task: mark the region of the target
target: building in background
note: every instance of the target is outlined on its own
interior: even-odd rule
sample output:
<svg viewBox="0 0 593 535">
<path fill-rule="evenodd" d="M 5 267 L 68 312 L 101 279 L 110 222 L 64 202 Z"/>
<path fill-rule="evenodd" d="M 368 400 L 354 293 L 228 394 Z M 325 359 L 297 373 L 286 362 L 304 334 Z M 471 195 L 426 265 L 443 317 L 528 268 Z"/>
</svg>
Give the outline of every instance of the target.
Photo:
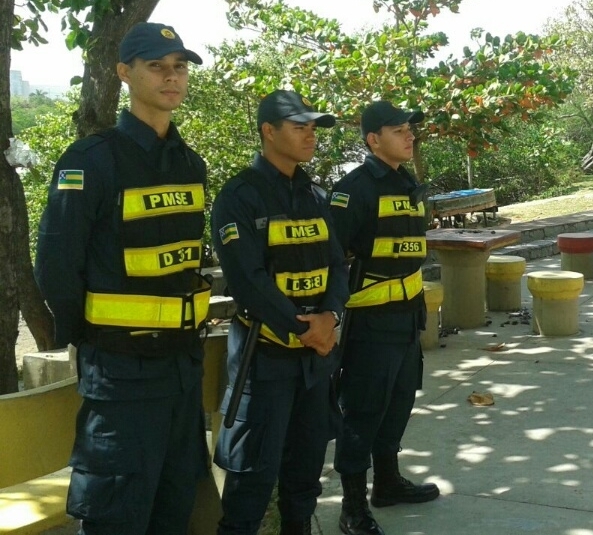
<svg viewBox="0 0 593 535">
<path fill-rule="evenodd" d="M 28 97 L 31 92 L 30 83 L 22 79 L 22 72 L 17 70 L 10 70 L 10 92 L 11 96 L 19 96 Z"/>
<path fill-rule="evenodd" d="M 18 70 L 10 70 L 10 90 L 11 96 L 27 97 L 39 90 L 49 98 L 53 99 L 63 97 L 69 88 L 67 87 L 51 85 L 31 85 L 28 81 L 23 79 L 22 71 Z"/>
</svg>

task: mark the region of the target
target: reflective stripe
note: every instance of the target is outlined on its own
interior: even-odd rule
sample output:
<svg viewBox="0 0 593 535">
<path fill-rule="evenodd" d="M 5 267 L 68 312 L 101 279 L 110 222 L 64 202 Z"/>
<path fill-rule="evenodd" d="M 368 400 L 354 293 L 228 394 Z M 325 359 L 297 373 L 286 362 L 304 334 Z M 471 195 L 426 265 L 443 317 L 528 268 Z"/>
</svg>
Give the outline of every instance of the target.
<svg viewBox="0 0 593 535">
<path fill-rule="evenodd" d="M 273 343 L 291 349 L 301 348 L 305 347 L 297 337 L 295 333 L 289 333 L 289 340 L 288 344 L 284 343 L 281 339 L 277 337 L 271 329 L 265 324 L 263 324 L 260 331 L 260 337 L 257 339 L 265 343 Z M 253 322 L 237 314 L 238 319 L 244 324 L 250 328 Z"/>
<path fill-rule="evenodd" d="M 175 213 L 192 212 L 199 212 L 204 210 L 204 188 L 202 184 L 194 184 L 186 185 L 174 184 L 148 188 L 137 188 L 124 190 L 123 199 L 123 217 L 124 221 Z"/>
<path fill-rule="evenodd" d="M 178 272 L 187 269 L 195 269 L 200 268 L 202 244 L 201 240 L 189 240 L 160 246 L 143 248 L 128 248 L 124 249 L 124 253 L 126 273 L 129 276 L 160 276 Z"/>
<path fill-rule="evenodd" d="M 187 329 L 196 328 L 207 318 L 211 288 L 206 289 L 184 297 L 168 297 L 141 295 L 113 294 L 87 292 L 85 306 L 85 319 L 93 325 L 113 326 L 140 329 Z"/>
<path fill-rule="evenodd" d="M 409 276 L 402 279 L 391 279 L 380 281 L 376 281 L 376 279 L 365 278 L 365 283 L 370 283 L 361 290 L 351 295 L 346 307 L 350 308 L 374 306 L 385 304 L 391 302 L 402 301 L 405 299 L 409 300 L 418 295 L 423 290 L 422 271 L 418 271 Z"/>
<path fill-rule="evenodd" d="M 328 240 L 329 236 L 327 224 L 323 218 L 315 218 L 304 220 L 273 220 L 269 222 L 268 241 L 268 246 L 287 245 L 293 245 L 319 242 Z"/>
<path fill-rule="evenodd" d="M 422 236 L 410 236 L 406 237 L 376 237 L 373 244 L 372 258 L 396 258 L 409 257 L 424 258 L 426 255 L 426 239 Z"/>
<path fill-rule="evenodd" d="M 276 273 L 275 278 L 276 284 L 284 295 L 296 297 L 305 297 L 320 294 L 326 292 L 328 273 L 328 267 L 308 272 L 290 273 Z"/>
<path fill-rule="evenodd" d="M 424 203 L 420 202 L 417 206 L 412 205 L 408 196 L 393 196 L 388 195 L 379 197 L 379 203 L 378 214 L 379 218 L 406 215 L 414 217 L 424 217 L 425 213 Z"/>
</svg>

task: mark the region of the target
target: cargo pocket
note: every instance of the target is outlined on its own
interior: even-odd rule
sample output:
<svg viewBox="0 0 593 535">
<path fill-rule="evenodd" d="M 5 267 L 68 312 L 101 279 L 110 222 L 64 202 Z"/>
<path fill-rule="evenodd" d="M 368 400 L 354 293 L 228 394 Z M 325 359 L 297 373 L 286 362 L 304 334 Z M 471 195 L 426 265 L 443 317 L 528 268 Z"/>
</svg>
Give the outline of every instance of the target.
<svg viewBox="0 0 593 535">
<path fill-rule="evenodd" d="M 73 468 L 67 501 L 67 512 L 74 517 L 86 521 L 117 524 L 130 521 L 138 512 L 139 500 L 141 462 L 139 448 L 131 441 L 114 440 L 110 437 L 85 436 L 77 438 L 69 465 Z"/>
<path fill-rule="evenodd" d="M 386 373 L 377 370 L 377 364 L 368 362 L 369 350 L 366 343 L 357 341 L 351 343 L 349 359 L 342 370 L 341 381 L 340 402 L 343 408 L 348 411 L 353 411 L 359 414 L 376 413 L 381 412 L 387 391 L 387 383 L 388 379 Z M 376 359 L 381 358 L 384 351 L 380 352 L 375 344 L 372 349 L 378 354 L 371 354 L 370 358 Z"/>
<path fill-rule="evenodd" d="M 241 398 L 233 426 L 229 429 L 222 425 L 216 446 L 214 461 L 219 467 L 232 472 L 258 472 L 266 469 L 269 456 L 266 451 L 268 431 L 268 404 L 274 400 L 264 396 L 255 396 L 248 394 L 243 394 Z M 228 386 L 221 407 L 222 414 L 226 414 L 232 391 Z"/>
</svg>

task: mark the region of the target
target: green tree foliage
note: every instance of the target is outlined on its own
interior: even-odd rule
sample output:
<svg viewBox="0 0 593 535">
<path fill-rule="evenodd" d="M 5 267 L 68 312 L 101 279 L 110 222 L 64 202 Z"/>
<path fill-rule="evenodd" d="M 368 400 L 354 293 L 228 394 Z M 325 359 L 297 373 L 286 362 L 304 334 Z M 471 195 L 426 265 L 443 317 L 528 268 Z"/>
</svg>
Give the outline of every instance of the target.
<svg viewBox="0 0 593 535">
<path fill-rule="evenodd" d="M 35 251 L 37 242 L 37 232 L 41 216 L 47 200 L 47 194 L 54 167 L 57 161 L 66 148 L 76 139 L 76 129 L 71 116 L 77 108 L 79 92 L 74 90 L 65 101 L 59 101 L 55 103 L 51 111 L 39 117 L 35 125 L 23 131 L 19 137 L 34 151 L 40 156 L 40 163 L 34 167 L 22 171 L 20 176 L 24 187 L 29 219 L 29 240 L 31 251 Z"/>
<path fill-rule="evenodd" d="M 11 100 L 12 126 L 14 135 L 18 135 L 25 129 L 35 125 L 38 117 L 51 113 L 56 107 L 57 101 L 44 94 L 33 93 L 28 97 L 13 97 Z"/>
<path fill-rule="evenodd" d="M 507 132 L 508 118 L 519 117 L 524 120 L 541 118 L 541 111 L 562 103 L 572 89 L 574 74 L 569 68 L 552 64 L 548 59 L 551 53 L 566 45 L 558 35 L 543 37 L 521 33 L 500 38 L 487 34 L 478 36 L 479 48 L 473 51 L 466 47 L 461 59 L 450 58 L 431 68 L 424 67 L 438 48 L 448 42 L 445 35 L 428 33 L 426 19 L 446 7 L 456 12 L 461 2 L 452 0 L 374 1 L 375 8 L 388 7 L 396 18 L 396 25 L 385 24 L 381 29 L 358 35 L 346 35 L 336 20 L 328 21 L 300 8 L 290 8 L 281 1 L 255 0 L 226 0 L 229 4 L 229 22 L 237 28 L 249 28 L 276 36 L 279 55 L 289 49 L 297 57 L 288 64 L 284 77 L 278 78 L 272 74 L 245 76 L 244 85 L 254 87 L 258 93 L 271 86 L 288 85 L 313 97 L 319 107 L 334 112 L 347 123 L 356 124 L 362 107 L 372 99 L 385 98 L 410 108 L 421 108 L 428 114 L 424 130 L 419 132 L 418 142 L 431 138 L 450 137 L 464 141 L 469 156 L 475 156 L 495 143 L 495 132 Z M 418 154 L 415 159 L 417 174 L 422 172 Z"/>
<path fill-rule="evenodd" d="M 556 64 L 573 68 L 577 74 L 575 89 L 557 115 L 557 120 L 564 125 L 570 138 L 581 145 L 583 154 L 588 150 L 593 141 L 593 41 L 591 37 L 593 33 L 593 0 L 576 0 L 567 8 L 562 16 L 549 22 L 546 26 L 546 32 L 550 34 L 559 34 L 565 36 L 571 43 L 570 48 L 559 49 L 554 52 L 552 59 Z"/>
<path fill-rule="evenodd" d="M 578 145 L 567 139 L 564 132 L 551 120 L 541 124 L 532 121 L 528 123 L 516 118 L 510 121 L 509 129 L 513 132 L 512 136 L 499 135 L 495 142 L 497 148 L 483 151 L 473 160 L 473 186 L 480 188 L 495 188 L 498 205 L 504 205 L 547 196 L 567 193 L 574 180 L 578 167 L 580 150 Z M 465 173 L 465 147 L 463 142 L 449 138 L 430 141 L 424 153 L 426 166 L 426 176 L 431 185 L 430 194 L 447 192 L 468 188 Z"/>
</svg>

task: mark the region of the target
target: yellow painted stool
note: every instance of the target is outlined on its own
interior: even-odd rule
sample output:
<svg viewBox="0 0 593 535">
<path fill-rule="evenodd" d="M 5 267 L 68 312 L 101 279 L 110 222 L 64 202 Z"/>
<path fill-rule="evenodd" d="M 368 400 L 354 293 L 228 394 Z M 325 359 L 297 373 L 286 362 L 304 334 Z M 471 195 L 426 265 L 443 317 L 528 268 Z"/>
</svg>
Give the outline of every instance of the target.
<svg viewBox="0 0 593 535">
<path fill-rule="evenodd" d="M 526 260 L 520 256 L 500 255 L 491 255 L 488 259 L 486 265 L 486 297 L 488 310 L 495 311 L 515 311 L 521 309 L 521 279 L 526 267 Z"/>
<path fill-rule="evenodd" d="M 444 294 L 443 285 L 439 282 L 423 282 L 424 296 L 427 309 L 427 315 L 426 330 L 421 331 L 420 340 L 422 349 L 430 349 L 438 346 L 439 342 L 439 310 L 443 300 Z"/>
<path fill-rule="evenodd" d="M 561 271 L 538 271 L 527 274 L 527 286 L 533 297 L 533 308 L 532 327 L 534 332 L 546 336 L 563 336 L 578 333 L 578 299 L 584 286 L 584 276 L 579 272 Z"/>
</svg>

